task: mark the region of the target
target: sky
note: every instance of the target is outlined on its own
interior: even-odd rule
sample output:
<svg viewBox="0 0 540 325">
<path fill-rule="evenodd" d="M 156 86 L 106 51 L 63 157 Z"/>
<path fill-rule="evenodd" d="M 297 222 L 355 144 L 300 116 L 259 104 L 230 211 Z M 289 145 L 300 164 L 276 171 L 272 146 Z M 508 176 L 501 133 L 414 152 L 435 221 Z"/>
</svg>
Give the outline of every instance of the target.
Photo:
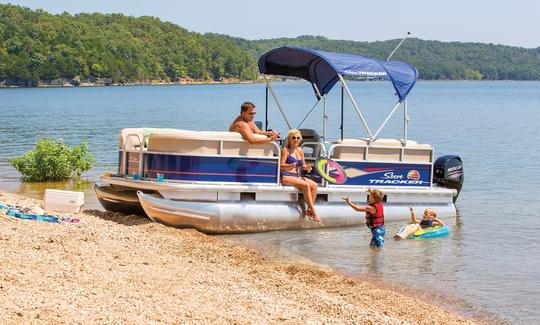
<svg viewBox="0 0 540 325">
<path fill-rule="evenodd" d="M 191 31 L 202 33 L 210 32 L 251 39 L 260 39 L 298 36 L 303 35 L 324 36 L 330 39 L 362 41 L 372 41 L 404 38 L 408 31 L 414 37 L 427 40 L 491 43 L 532 48 L 540 47 L 540 0 L 447 0 L 443 1 L 431 0 L 413 0 L 409 1 L 391 0 L 367 1 L 355 0 L 274 0 L 270 1 L 242 0 L 215 1 L 205 0 L 186 1 L 160 0 L 145 1 L 139 0 L 93 0 L 89 1 L 59 0 L 18 0 L 6 1 L 0 0 L 0 3 L 9 3 L 37 9 L 39 8 L 51 13 L 67 12 L 73 14 L 83 12 L 119 13 L 134 16 L 154 16 L 181 26 Z"/>
</svg>

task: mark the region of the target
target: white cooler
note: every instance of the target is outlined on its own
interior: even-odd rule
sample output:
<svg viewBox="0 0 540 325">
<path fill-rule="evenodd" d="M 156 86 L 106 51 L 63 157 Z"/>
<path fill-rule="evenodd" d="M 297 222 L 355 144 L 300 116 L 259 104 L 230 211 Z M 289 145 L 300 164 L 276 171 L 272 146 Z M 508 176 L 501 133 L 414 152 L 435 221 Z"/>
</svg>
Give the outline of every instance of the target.
<svg viewBox="0 0 540 325">
<path fill-rule="evenodd" d="M 46 189 L 44 198 L 45 210 L 50 211 L 54 211 L 74 213 L 80 213 L 81 208 L 84 204 L 84 192 L 79 192 L 60 190 Z"/>
</svg>

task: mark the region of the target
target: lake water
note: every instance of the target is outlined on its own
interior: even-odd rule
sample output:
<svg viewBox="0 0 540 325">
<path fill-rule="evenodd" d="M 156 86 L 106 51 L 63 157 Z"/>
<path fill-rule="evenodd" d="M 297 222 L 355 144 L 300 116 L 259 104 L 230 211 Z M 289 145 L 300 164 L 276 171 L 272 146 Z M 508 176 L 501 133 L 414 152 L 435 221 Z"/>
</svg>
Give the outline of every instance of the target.
<svg viewBox="0 0 540 325">
<path fill-rule="evenodd" d="M 430 143 L 436 148 L 436 155 L 459 154 L 464 161 L 465 184 L 457 204 L 461 216 L 451 222 L 452 233 L 449 237 L 422 241 L 394 241 L 390 236 L 400 227 L 398 223 L 387 223 L 387 240 L 384 250 L 374 251 L 368 248 L 369 232 L 365 227 L 300 231 L 286 231 L 222 237 L 232 241 L 249 245 L 278 260 L 304 260 L 326 265 L 350 275 L 411 288 L 420 295 L 427 295 L 488 321 L 504 320 L 520 324 L 540 323 L 540 201 L 540 178 L 537 173 L 540 160 L 540 82 L 431 82 L 419 81 L 409 97 L 410 128 L 408 137 L 422 143 Z M 126 127 L 159 127 L 204 130 L 226 130 L 232 118 L 238 114 L 240 104 L 247 99 L 258 105 L 258 119 L 264 119 L 264 84 L 247 84 L 243 85 L 216 85 L 33 89 L 0 89 L 0 189 L 40 197 L 44 189 L 50 187 L 82 190 L 86 192 L 87 206 L 94 207 L 98 205 L 90 187 L 104 170 L 116 170 L 118 131 Z M 96 165 L 85 177 L 83 183 L 21 184 L 17 172 L 7 163 L 7 158 L 19 155 L 31 149 L 36 140 L 42 137 L 62 138 L 70 146 L 88 138 L 91 152 L 96 156 Z M 355 82 L 350 85 L 372 129 L 376 130 L 394 104 L 393 89 L 388 82 Z M 295 128 L 315 102 L 309 86 L 303 83 L 280 83 L 273 86 L 292 124 Z M 329 96 L 328 138 L 337 138 L 339 134 L 339 88 Z M 363 137 L 365 133 L 351 105 L 346 103 L 345 137 Z M 383 131 L 381 137 L 402 138 L 402 117 L 398 112 Z M 274 104 L 270 108 L 270 126 L 284 133 L 287 128 Z M 321 130 L 322 107 L 318 107 L 302 126 Z"/>
</svg>

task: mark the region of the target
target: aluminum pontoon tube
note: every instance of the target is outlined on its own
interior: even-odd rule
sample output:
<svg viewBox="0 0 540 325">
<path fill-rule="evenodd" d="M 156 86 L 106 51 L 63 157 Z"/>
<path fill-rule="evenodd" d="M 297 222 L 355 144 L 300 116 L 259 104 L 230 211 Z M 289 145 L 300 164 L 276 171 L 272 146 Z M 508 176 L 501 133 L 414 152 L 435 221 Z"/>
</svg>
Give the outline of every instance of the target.
<svg viewBox="0 0 540 325">
<path fill-rule="evenodd" d="M 257 232 L 286 229 L 322 228 L 361 225 L 365 223 L 364 213 L 358 213 L 342 202 L 317 202 L 316 207 L 323 222 L 317 223 L 309 221 L 305 216 L 305 208 L 304 203 L 271 201 L 263 202 L 252 201 L 236 202 L 201 202 L 169 200 L 138 192 L 139 199 L 145 211 L 152 220 L 171 226 L 194 228 L 207 233 L 230 233 Z M 387 204 L 385 206 L 385 221 L 400 220 L 405 220 L 409 217 L 408 210 L 409 204 Z M 455 216 L 456 212 L 454 206 L 450 204 L 430 204 L 429 207 L 437 209 L 440 219 Z M 418 211 L 424 210 L 427 206 L 417 204 L 413 207 Z"/>
</svg>

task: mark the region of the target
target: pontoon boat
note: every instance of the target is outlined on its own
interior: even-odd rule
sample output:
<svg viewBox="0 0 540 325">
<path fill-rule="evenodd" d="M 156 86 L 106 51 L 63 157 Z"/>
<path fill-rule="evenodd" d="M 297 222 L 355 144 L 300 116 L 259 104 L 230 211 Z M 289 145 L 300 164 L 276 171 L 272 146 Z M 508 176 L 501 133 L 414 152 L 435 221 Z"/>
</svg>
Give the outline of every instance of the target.
<svg viewBox="0 0 540 325">
<path fill-rule="evenodd" d="M 322 137 L 312 130 L 303 130 L 306 159 L 312 162 L 321 157 L 338 163 L 345 172 L 347 181 L 341 185 L 313 175 L 320 185 L 316 200 L 316 207 L 322 223 L 314 223 L 305 216 L 306 207 L 300 191 L 293 187 L 280 185 L 280 145 L 274 142 L 260 145 L 250 145 L 239 133 L 164 129 L 123 129 L 119 139 L 119 169 L 116 175 L 103 175 L 95 189 L 100 202 L 108 210 L 130 213 L 145 214 L 154 221 L 177 227 L 191 227 L 207 233 L 257 232 L 274 230 L 349 226 L 365 223 L 364 217 L 343 203 L 342 196 L 349 196 L 354 202 L 367 202 L 367 187 L 380 188 L 384 193 L 385 220 L 405 220 L 409 218 L 408 206 L 414 206 L 419 211 L 427 207 L 436 208 L 441 218 L 456 216 L 455 202 L 463 181 L 463 166 L 459 156 L 444 156 L 435 161 L 433 146 L 407 140 L 408 115 L 406 98 L 418 79 L 418 72 L 413 66 L 395 61 L 383 61 L 356 54 L 326 52 L 292 47 L 281 47 L 268 52 L 259 59 L 259 70 L 264 75 L 275 75 L 301 78 L 311 83 L 318 103 L 322 103 L 324 111 Z M 345 77 L 379 79 L 390 80 L 398 97 L 396 103 L 385 120 L 375 133 L 371 131 L 348 86 Z M 342 113 L 345 94 L 349 98 L 367 133 L 365 138 L 355 139 L 343 138 L 343 117 L 340 138 L 330 142 L 326 137 L 326 96 L 338 81 L 342 88 Z M 381 139 L 377 136 L 398 108 L 403 108 L 403 139 Z M 269 81 L 266 85 L 266 111 L 270 95 L 274 99 L 287 125 L 292 128 Z M 268 119 L 263 127 L 268 130 Z"/>
</svg>

